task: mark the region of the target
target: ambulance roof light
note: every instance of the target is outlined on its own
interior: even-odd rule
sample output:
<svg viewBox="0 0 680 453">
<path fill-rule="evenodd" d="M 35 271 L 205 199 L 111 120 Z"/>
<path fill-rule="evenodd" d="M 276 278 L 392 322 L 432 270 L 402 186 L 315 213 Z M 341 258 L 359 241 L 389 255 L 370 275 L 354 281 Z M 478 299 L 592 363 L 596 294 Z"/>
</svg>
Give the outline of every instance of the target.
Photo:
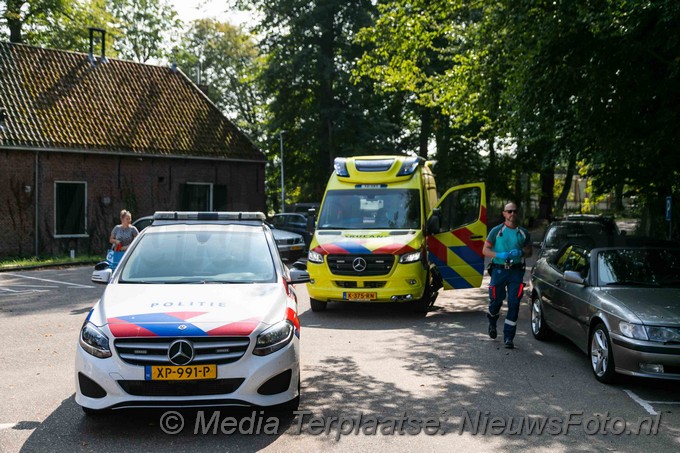
<svg viewBox="0 0 680 453">
<path fill-rule="evenodd" d="M 405 158 L 399 171 L 396 176 L 405 176 L 413 174 L 417 168 L 420 164 L 425 162 L 424 158 L 417 156 L 413 157 L 407 157 Z"/>
<path fill-rule="evenodd" d="M 345 177 L 349 177 L 349 174 L 347 168 L 347 162 L 346 158 L 341 157 L 337 157 L 334 161 L 334 166 L 335 172 L 337 176 Z"/>
</svg>

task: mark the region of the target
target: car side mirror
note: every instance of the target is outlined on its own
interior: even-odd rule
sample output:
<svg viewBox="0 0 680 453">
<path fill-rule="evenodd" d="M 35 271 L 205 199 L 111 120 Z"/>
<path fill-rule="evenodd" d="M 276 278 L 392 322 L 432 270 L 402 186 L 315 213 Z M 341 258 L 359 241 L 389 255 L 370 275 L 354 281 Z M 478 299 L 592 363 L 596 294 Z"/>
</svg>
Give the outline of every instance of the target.
<svg viewBox="0 0 680 453">
<path fill-rule="evenodd" d="M 310 208 L 309 210 L 308 208 L 308 213 L 306 219 L 306 228 L 309 233 L 313 232 L 315 228 L 316 215 L 316 211 L 314 208 Z"/>
<path fill-rule="evenodd" d="M 107 268 L 100 270 L 94 270 L 91 276 L 91 281 L 95 283 L 104 284 L 108 284 L 109 281 L 113 272 L 111 268 Z"/>
<path fill-rule="evenodd" d="M 575 271 L 565 271 L 564 274 L 564 280 L 568 282 L 577 284 L 585 286 L 587 284 L 586 283 L 585 279 L 581 277 L 580 273 Z"/>
<path fill-rule="evenodd" d="M 311 281 L 310 275 L 306 270 L 298 269 L 294 267 L 289 270 L 290 279 L 288 283 L 293 284 L 306 283 Z"/>
<path fill-rule="evenodd" d="M 436 208 L 432 210 L 431 216 L 428 218 L 427 225 L 427 234 L 436 234 L 440 232 L 440 222 L 441 212 L 439 208 Z"/>
</svg>

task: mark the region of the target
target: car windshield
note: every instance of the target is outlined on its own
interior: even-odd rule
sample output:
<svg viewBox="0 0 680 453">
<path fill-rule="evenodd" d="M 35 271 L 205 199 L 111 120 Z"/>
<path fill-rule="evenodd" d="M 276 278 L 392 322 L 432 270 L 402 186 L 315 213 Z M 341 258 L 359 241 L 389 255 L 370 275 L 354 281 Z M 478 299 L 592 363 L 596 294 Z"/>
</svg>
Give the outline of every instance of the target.
<svg viewBox="0 0 680 453">
<path fill-rule="evenodd" d="M 640 248 L 632 248 L 628 249 L 617 249 L 601 251 L 598 255 L 598 274 L 601 285 L 614 286 L 618 285 L 679 287 L 680 283 L 680 249 Z"/>
<path fill-rule="evenodd" d="M 558 248 L 567 243 L 579 243 L 579 241 L 612 234 L 607 232 L 606 226 L 593 222 L 576 223 L 572 224 L 556 225 L 548 230 L 545 239 L 545 247 L 550 248 Z"/>
<path fill-rule="evenodd" d="M 137 245 L 132 250 L 121 272 L 120 283 L 162 283 L 169 284 L 192 283 L 255 283 L 275 281 L 275 269 L 265 234 L 261 228 L 251 228 L 246 229 L 241 226 L 229 225 L 216 227 L 214 226 L 181 226 L 165 231 L 149 231 L 139 238 Z"/>
<path fill-rule="evenodd" d="M 328 191 L 317 224 L 319 229 L 416 229 L 420 227 L 421 207 L 418 189 L 370 189 L 340 190 Z"/>
</svg>

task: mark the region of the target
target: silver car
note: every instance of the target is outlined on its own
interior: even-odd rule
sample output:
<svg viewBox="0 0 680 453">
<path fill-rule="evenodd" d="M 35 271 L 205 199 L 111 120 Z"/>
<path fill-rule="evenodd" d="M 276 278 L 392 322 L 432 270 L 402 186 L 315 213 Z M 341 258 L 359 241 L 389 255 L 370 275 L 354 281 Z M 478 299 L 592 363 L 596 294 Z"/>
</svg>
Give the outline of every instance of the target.
<svg viewBox="0 0 680 453">
<path fill-rule="evenodd" d="M 613 383 L 617 373 L 638 376 L 680 380 L 680 249 L 677 244 L 669 243 L 664 246 L 634 245 L 631 237 L 622 245 L 589 249 L 579 245 L 566 245 L 550 258 L 539 259 L 532 272 L 531 307 L 531 328 L 535 339 L 546 340 L 553 331 L 567 337 L 589 356 L 595 378 L 604 383 Z"/>
</svg>

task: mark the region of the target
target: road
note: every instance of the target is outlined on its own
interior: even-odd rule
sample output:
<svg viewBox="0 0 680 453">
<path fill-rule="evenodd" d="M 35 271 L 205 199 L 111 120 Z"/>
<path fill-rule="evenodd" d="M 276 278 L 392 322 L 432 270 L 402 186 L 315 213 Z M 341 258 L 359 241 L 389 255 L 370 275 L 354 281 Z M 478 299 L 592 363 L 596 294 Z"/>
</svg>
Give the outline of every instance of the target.
<svg viewBox="0 0 680 453">
<path fill-rule="evenodd" d="M 216 420 L 223 421 L 234 414 L 237 423 L 268 426 L 270 434 L 230 434 L 215 423 L 207 433 L 193 434 L 199 414 L 182 411 L 185 427 L 179 434 L 167 435 L 160 427 L 161 412 L 126 412 L 95 418 L 84 416 L 74 400 L 73 362 L 80 325 L 105 287 L 89 282 L 90 267 L 0 273 L 0 363 L 0 452 L 33 451 L 283 451 L 440 451 L 473 449 L 477 451 L 563 451 L 586 450 L 609 451 L 677 451 L 680 447 L 680 389 L 676 383 L 624 377 L 615 387 L 599 384 L 591 374 L 587 357 L 565 339 L 539 343 L 530 335 L 528 305 L 523 301 L 515 350 L 504 350 L 500 340 L 490 340 L 486 334 L 486 289 L 447 292 L 439 296 L 434 310 L 423 317 L 403 305 L 329 304 L 328 312 L 312 313 L 304 286 L 297 288 L 302 329 L 302 394 L 300 410 L 308 414 L 274 419 L 264 413 L 221 411 Z M 391 432 L 388 417 L 404 417 L 431 419 L 440 426 L 435 435 Z M 606 417 L 617 422 L 615 432 L 649 416 L 646 427 L 657 421 L 658 435 L 638 435 L 603 433 L 598 421 Z M 553 433 L 510 434 L 521 423 L 553 419 Z M 357 429 L 343 436 L 331 417 L 353 418 Z M 313 423 L 330 424 L 327 433 L 316 432 Z M 574 423 L 565 435 L 563 424 L 570 420 Z M 503 424 L 510 424 L 510 433 L 500 434 Z M 380 425 L 371 424 L 370 416 L 380 418 Z M 341 428 L 348 432 L 352 423 L 345 421 Z M 478 416 L 478 430 L 487 434 L 472 432 Z M 203 416 L 208 419 L 215 414 L 208 410 Z"/>
</svg>

